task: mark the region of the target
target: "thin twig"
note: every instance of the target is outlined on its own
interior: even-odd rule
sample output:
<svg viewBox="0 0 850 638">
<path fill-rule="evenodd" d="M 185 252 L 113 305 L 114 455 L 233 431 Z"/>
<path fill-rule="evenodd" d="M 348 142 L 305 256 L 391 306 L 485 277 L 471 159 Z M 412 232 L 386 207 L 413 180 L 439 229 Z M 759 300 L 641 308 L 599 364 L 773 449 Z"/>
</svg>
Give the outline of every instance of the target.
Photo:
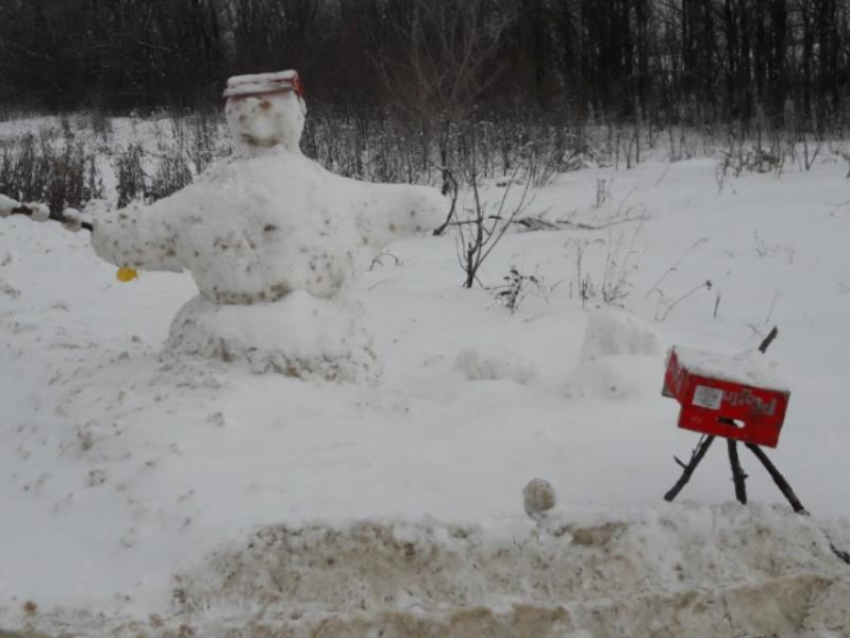
<svg viewBox="0 0 850 638">
<path fill-rule="evenodd" d="M 708 237 L 702 237 L 694 242 L 658 279 L 648 291 L 645 295 L 643 299 L 646 300 L 654 290 L 658 289 L 658 287 L 667 276 L 678 269 L 678 265 L 692 252 L 697 248 L 708 241 Z"/>
<path fill-rule="evenodd" d="M 700 290 L 704 288 L 711 291 L 712 286 L 712 282 L 708 279 L 707 281 L 695 287 L 681 296 L 670 304 L 662 316 L 660 317 L 659 322 L 664 322 L 672 310 L 680 303 Z"/>
</svg>

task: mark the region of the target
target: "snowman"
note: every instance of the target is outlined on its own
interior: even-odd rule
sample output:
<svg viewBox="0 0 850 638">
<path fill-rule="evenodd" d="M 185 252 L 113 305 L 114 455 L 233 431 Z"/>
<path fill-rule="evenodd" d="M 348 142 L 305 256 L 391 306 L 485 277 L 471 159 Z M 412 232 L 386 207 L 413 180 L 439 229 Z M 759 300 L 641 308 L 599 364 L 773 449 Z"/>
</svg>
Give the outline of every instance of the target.
<svg viewBox="0 0 850 638">
<path fill-rule="evenodd" d="M 123 269 L 190 272 L 200 293 L 184 305 L 172 322 L 165 353 L 244 361 L 256 372 L 272 371 L 300 378 L 319 377 L 336 381 L 375 382 L 381 370 L 364 311 L 353 295 L 353 285 L 382 248 L 394 240 L 436 227 L 445 219 L 449 205 L 437 191 L 426 187 L 367 183 L 336 176 L 302 155 L 299 145 L 307 110 L 296 71 L 230 77 L 224 93 L 226 117 L 234 148 L 232 155 L 208 168 L 195 182 L 174 194 L 147 206 L 133 204 L 90 225 L 93 249 L 100 258 Z M 80 226 L 79 214 L 67 210 L 63 216 L 66 226 Z M 33 208 L 33 219 L 47 219 L 44 209 Z M 13 203 L 0 199 L 0 207 L 8 213 Z"/>
</svg>

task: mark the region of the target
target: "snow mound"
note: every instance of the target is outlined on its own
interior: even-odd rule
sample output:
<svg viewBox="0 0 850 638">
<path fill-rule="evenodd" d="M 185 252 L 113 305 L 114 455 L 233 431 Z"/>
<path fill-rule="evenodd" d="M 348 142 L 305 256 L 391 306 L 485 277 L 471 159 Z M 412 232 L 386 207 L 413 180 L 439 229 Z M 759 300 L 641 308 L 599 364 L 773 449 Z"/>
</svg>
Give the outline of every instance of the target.
<svg viewBox="0 0 850 638">
<path fill-rule="evenodd" d="M 658 393 L 663 373 L 660 356 L 663 351 L 660 340 L 652 327 L 638 317 L 620 310 L 607 308 L 590 313 L 580 353 L 580 363 L 568 377 L 564 393 L 569 397 L 599 396 L 608 399 L 620 399 L 639 394 L 654 395 Z"/>
<path fill-rule="evenodd" d="M 316 525 L 261 528 L 241 545 L 217 552 L 206 566 L 175 578 L 174 598 L 178 610 L 170 621 L 201 629 L 204 636 L 234 635 L 263 636 L 273 629 L 294 636 L 566 636 L 701 636 L 726 637 L 746 635 L 806 636 L 845 635 L 850 626 L 850 577 L 815 522 L 782 509 L 728 505 L 667 507 L 646 511 L 633 520 L 575 521 L 557 517 L 542 528 L 516 524 L 494 529 L 424 523 L 358 522 L 342 529 Z M 233 635 L 209 630 L 216 622 L 227 627 L 227 618 L 246 618 L 248 610 L 253 620 L 251 629 Z M 217 610 L 214 622 L 208 610 Z"/>
<path fill-rule="evenodd" d="M 365 314 L 359 305 L 315 298 L 306 292 L 295 291 L 275 303 L 246 305 L 218 304 L 199 296 L 186 303 L 172 322 L 165 352 L 171 355 L 191 355 L 230 361 L 246 361 L 251 371 L 259 373 L 272 372 L 305 379 L 315 378 L 360 384 L 377 382 L 380 370 L 371 333 L 367 328 Z"/>
<path fill-rule="evenodd" d="M 460 370 L 468 380 L 474 381 L 483 380 L 497 380 L 508 379 L 520 384 L 527 384 L 535 378 L 536 371 L 532 363 L 526 359 L 513 353 L 505 352 L 490 354 L 486 354 L 474 349 L 465 349 L 458 354 L 455 361 L 456 368 Z"/>
<path fill-rule="evenodd" d="M 635 396 L 654 396 L 659 394 L 663 375 L 662 361 L 643 356 L 622 355 L 618 356 L 610 356 L 580 364 L 568 377 L 564 391 L 567 397 L 581 397 L 596 396 L 608 399 L 617 400 Z"/>
<path fill-rule="evenodd" d="M 608 308 L 594 312 L 589 315 L 580 357 L 581 362 L 594 360 L 613 355 L 640 355 L 655 356 L 660 355 L 663 351 L 659 338 L 653 328 L 637 316 L 622 311 Z"/>
</svg>

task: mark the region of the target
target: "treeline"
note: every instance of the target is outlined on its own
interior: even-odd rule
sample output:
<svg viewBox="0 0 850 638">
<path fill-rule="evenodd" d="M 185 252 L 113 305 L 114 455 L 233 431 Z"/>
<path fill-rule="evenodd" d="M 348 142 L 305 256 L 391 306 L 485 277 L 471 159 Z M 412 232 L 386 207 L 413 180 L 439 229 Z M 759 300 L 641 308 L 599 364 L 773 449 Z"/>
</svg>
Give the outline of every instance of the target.
<svg viewBox="0 0 850 638">
<path fill-rule="evenodd" d="M 841 130 L 850 123 L 850 0 L 0 0 L 0 104 L 64 110 L 88 107 L 117 110 L 196 106 L 217 103 L 224 79 L 231 74 L 295 68 L 301 72 L 310 101 L 356 110 L 395 107 L 416 116 L 442 121 L 473 113 L 545 114 L 575 121 L 612 121 L 664 126 L 676 123 L 698 126 L 718 123 L 819 132 Z"/>
</svg>

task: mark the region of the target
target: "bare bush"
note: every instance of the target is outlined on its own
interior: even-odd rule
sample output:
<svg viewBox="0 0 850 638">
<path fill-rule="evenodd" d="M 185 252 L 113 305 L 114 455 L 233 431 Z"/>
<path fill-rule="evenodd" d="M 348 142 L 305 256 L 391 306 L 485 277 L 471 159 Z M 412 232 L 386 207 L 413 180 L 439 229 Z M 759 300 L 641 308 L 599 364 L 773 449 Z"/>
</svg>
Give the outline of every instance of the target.
<svg viewBox="0 0 850 638">
<path fill-rule="evenodd" d="M 10 145 L 5 146 L 0 157 L 0 191 L 22 201 L 39 201 L 47 203 L 52 209 L 61 210 L 67 207 L 81 208 L 88 200 L 102 196 L 102 184 L 91 155 L 83 143 L 75 141 L 72 134 L 66 130 L 64 137 L 58 140 L 52 140 L 47 132 L 38 139 L 29 133 Z"/>
<path fill-rule="evenodd" d="M 193 181 L 193 174 L 182 155 L 176 154 L 162 159 L 152 179 L 148 193 L 150 197 L 154 201 L 165 197 L 183 188 Z"/>
<path fill-rule="evenodd" d="M 504 284 L 493 288 L 496 298 L 513 314 L 519 309 L 520 305 L 525 298 L 534 291 L 538 291 L 542 289 L 542 284 L 540 278 L 535 275 L 528 275 L 524 274 L 515 266 L 511 266 L 508 275 L 503 277 Z"/>
<path fill-rule="evenodd" d="M 519 199 L 514 203 L 508 204 L 513 187 L 517 184 L 518 166 L 504 189 L 502 196 L 494 210 L 491 204 L 481 199 L 480 178 L 473 154 L 473 161 L 469 169 L 470 173 L 468 179 L 471 184 L 472 198 L 472 206 L 465 209 L 466 219 L 458 220 L 455 224 L 458 230 L 458 259 L 465 274 L 464 287 L 472 288 L 477 279 L 479 269 L 510 227 L 530 204 L 530 189 L 534 179 L 534 164 L 529 166 L 525 175 Z"/>
<path fill-rule="evenodd" d="M 116 163 L 118 206 L 123 207 L 135 200 L 147 201 L 151 195 L 148 183 L 148 177 L 143 166 L 145 152 L 139 144 L 131 144 L 124 152 L 118 155 Z"/>
<path fill-rule="evenodd" d="M 383 56 L 375 61 L 396 104 L 420 124 L 429 136 L 435 138 L 439 151 L 439 162 L 444 172 L 443 191 L 447 195 L 449 187 L 446 172 L 450 170 L 450 142 L 459 131 L 459 125 L 464 124 L 481 96 L 496 81 L 500 70 L 496 55 L 504 32 L 511 21 L 514 12 L 506 6 L 484 0 L 468 0 L 461 2 L 450 0 L 411 0 L 406 20 L 398 28 L 396 46 L 402 51 L 392 56 Z"/>
</svg>

